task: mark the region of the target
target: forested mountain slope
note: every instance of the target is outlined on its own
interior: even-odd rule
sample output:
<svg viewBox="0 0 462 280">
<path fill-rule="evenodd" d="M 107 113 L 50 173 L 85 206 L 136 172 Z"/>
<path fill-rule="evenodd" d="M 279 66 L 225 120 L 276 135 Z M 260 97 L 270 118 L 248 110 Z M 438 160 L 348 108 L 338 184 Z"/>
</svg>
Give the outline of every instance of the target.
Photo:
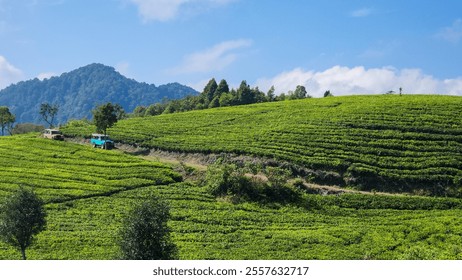
<svg viewBox="0 0 462 280">
<path fill-rule="evenodd" d="M 57 123 L 64 123 L 70 119 L 80 119 L 84 117 L 91 118 L 91 110 L 97 106 L 107 102 L 120 104 L 128 112 L 132 112 L 137 105 L 149 105 L 161 101 L 165 98 L 172 99 L 182 98 L 190 94 L 198 94 L 195 90 L 189 87 L 174 83 L 158 86 L 145 83 L 141 83 L 123 76 L 111 67 L 96 63 L 85 66 L 62 75 L 41 81 L 37 79 L 21 82 L 10 86 L 0 91 L 0 105 L 9 107 L 11 112 L 16 115 L 16 123 L 26 122 L 43 123 L 39 114 L 40 103 L 47 103 L 59 105 L 59 111 L 57 115 Z"/>
</svg>

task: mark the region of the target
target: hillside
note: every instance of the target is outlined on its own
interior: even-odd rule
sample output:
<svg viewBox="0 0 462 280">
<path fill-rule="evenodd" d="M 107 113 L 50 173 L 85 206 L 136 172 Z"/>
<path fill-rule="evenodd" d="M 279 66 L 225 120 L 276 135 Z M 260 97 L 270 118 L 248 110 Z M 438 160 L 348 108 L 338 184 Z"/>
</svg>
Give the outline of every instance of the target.
<svg viewBox="0 0 462 280">
<path fill-rule="evenodd" d="M 460 199 L 395 196 L 350 195 L 328 196 L 305 194 L 297 205 L 246 203 L 235 204 L 212 197 L 203 186 L 192 183 L 178 182 L 182 179 L 172 168 L 156 162 L 147 161 L 115 151 L 106 151 L 83 145 L 39 139 L 34 135 L 0 137 L 0 204 L 20 183 L 32 188 L 45 200 L 47 213 L 47 228 L 37 236 L 37 242 L 28 249 L 28 259 L 87 259 L 113 259 L 117 257 L 117 238 L 122 219 L 133 201 L 142 199 L 152 193 L 162 197 L 170 203 L 172 217 L 168 225 L 172 228 L 172 237 L 179 250 L 181 259 L 368 259 L 462 259 L 462 254 L 460 217 L 462 213 L 462 203 Z M 20 252 L 0 241 L 0 259 L 20 259 Z"/>
<path fill-rule="evenodd" d="M 0 105 L 9 107 L 11 112 L 16 115 L 16 123 L 30 122 L 35 123 L 43 123 L 38 113 L 40 104 L 46 102 L 59 105 L 59 111 L 57 118 L 57 123 L 64 123 L 70 119 L 91 118 L 91 111 L 96 106 L 108 102 L 118 103 L 128 112 L 132 112 L 135 107 L 141 105 L 149 105 L 160 101 L 164 98 L 173 99 L 178 99 L 190 94 L 198 94 L 195 90 L 189 87 L 174 83 L 158 86 L 139 82 L 127 78 L 116 72 L 114 68 L 100 64 L 94 63 L 63 74 L 58 77 L 54 77 L 41 81 L 37 79 L 21 82 L 10 86 L 0 91 Z"/>
<path fill-rule="evenodd" d="M 123 142 L 170 151 L 210 153 L 229 153 L 250 155 L 290 162 L 302 177 L 314 182 L 347 186 L 368 190 L 462 197 L 462 98 L 450 96 L 414 95 L 403 96 L 393 95 L 378 96 L 353 96 L 278 102 L 223 108 L 124 120 L 118 123 L 110 132 L 115 139 Z M 69 125 L 64 131 L 69 135 L 88 135 L 94 128 Z"/>
</svg>

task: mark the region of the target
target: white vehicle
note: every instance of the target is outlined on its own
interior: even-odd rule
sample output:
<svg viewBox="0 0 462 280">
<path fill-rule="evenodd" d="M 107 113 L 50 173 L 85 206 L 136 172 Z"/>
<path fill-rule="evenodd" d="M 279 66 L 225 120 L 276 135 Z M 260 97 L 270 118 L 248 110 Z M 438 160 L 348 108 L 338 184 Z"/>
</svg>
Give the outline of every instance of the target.
<svg viewBox="0 0 462 280">
<path fill-rule="evenodd" d="M 42 134 L 42 137 L 45 138 L 55 140 L 64 140 L 64 137 L 60 130 L 54 129 L 45 129 Z"/>
</svg>

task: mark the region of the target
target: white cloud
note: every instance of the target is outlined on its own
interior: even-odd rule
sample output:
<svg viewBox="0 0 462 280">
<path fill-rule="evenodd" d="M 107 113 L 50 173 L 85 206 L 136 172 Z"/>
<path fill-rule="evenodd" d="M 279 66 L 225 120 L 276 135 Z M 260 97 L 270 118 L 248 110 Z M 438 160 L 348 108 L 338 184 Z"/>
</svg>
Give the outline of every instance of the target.
<svg viewBox="0 0 462 280">
<path fill-rule="evenodd" d="M 2 89 L 8 86 L 13 83 L 15 83 L 23 79 L 23 75 L 22 71 L 18 69 L 9 63 L 4 57 L 0 55 L 0 89 Z"/>
<path fill-rule="evenodd" d="M 462 19 L 458 19 L 453 22 L 452 26 L 443 28 L 443 29 L 438 32 L 436 36 L 446 41 L 453 43 L 458 43 L 462 38 Z"/>
<path fill-rule="evenodd" d="M 355 10 L 350 13 L 350 16 L 353 17 L 366 17 L 372 14 L 373 10 L 369 8 L 360 8 L 362 9 Z"/>
<path fill-rule="evenodd" d="M 177 74 L 186 73 L 205 73 L 216 70 L 221 70 L 233 63 L 239 56 L 238 50 L 252 45 L 252 40 L 241 39 L 237 40 L 226 41 L 218 44 L 206 50 L 187 55 L 184 59 L 182 64 L 171 71 Z"/>
<path fill-rule="evenodd" d="M 189 1 L 190 0 L 131 0 L 134 4 L 138 6 L 138 12 L 145 22 L 153 20 L 163 21 L 167 21 L 174 18 L 176 16 L 181 5 Z"/>
<path fill-rule="evenodd" d="M 128 62 L 122 61 L 123 62 L 119 62 L 115 67 L 115 70 L 126 77 L 128 77 L 129 73 L 130 64 Z"/>
<path fill-rule="evenodd" d="M 184 9 L 189 3 L 189 7 L 195 6 L 196 7 L 213 7 L 219 5 L 225 5 L 236 0 L 128 0 L 138 7 L 138 12 L 145 22 L 152 21 L 168 21 L 173 19 L 177 17 L 182 9 Z"/>
<path fill-rule="evenodd" d="M 40 80 L 43 81 L 44 79 L 48 79 L 54 76 L 57 76 L 57 74 L 53 72 L 43 72 L 45 73 L 41 73 L 36 77 Z"/>
<path fill-rule="evenodd" d="M 462 95 L 462 77 L 442 80 L 429 75 L 424 74 L 420 69 L 405 69 L 399 70 L 392 67 L 375 68 L 367 69 L 361 66 L 351 68 L 339 66 L 335 66 L 322 72 L 308 71 L 298 68 L 288 72 L 284 72 L 272 78 L 265 78 L 259 79 L 256 83 L 259 88 L 266 91 L 274 84 L 277 93 L 287 92 L 290 90 L 294 90 L 297 85 L 304 85 L 311 96 L 321 97 L 325 91 L 329 90 L 335 95 L 366 94 L 380 94 L 392 90 L 397 92 L 401 86 L 405 93 L 419 93 L 424 94 L 428 93 L 441 94 Z"/>
</svg>

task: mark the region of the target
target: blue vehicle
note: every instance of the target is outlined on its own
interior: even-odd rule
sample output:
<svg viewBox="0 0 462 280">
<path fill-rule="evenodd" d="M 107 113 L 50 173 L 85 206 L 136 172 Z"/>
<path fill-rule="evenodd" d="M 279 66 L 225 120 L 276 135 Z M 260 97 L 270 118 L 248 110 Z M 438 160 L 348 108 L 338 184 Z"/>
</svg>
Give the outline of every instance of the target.
<svg viewBox="0 0 462 280">
<path fill-rule="evenodd" d="M 104 149 L 110 149 L 114 148 L 114 142 L 110 139 L 108 135 L 100 134 L 92 134 L 90 142 L 93 146 L 93 147 L 97 148 L 98 147 Z"/>
</svg>

